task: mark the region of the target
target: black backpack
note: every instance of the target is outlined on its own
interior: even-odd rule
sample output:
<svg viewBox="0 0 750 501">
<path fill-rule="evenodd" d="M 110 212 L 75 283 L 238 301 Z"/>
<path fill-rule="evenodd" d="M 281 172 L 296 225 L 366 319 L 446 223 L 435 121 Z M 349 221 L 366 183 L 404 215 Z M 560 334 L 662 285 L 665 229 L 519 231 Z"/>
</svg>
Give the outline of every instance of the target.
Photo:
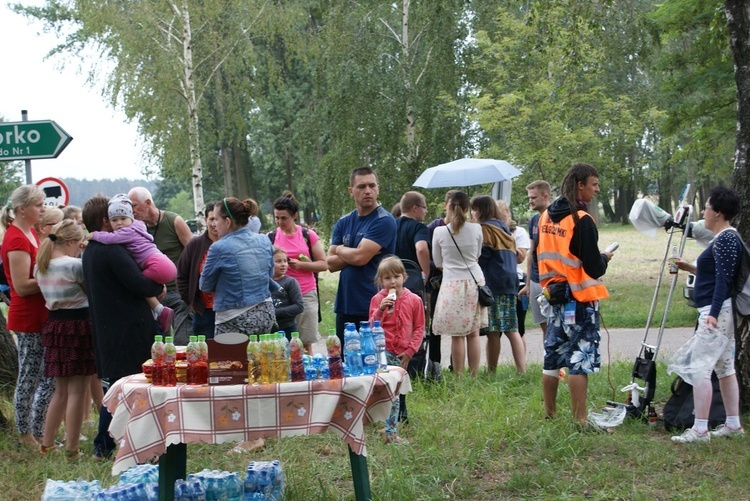
<svg viewBox="0 0 750 501">
<path fill-rule="evenodd" d="M 664 426 L 666 430 L 680 432 L 693 426 L 695 417 L 693 398 L 693 387 L 677 376 L 672 383 L 671 388 L 672 395 L 665 404 L 663 411 Z M 726 416 L 720 391 L 719 379 L 714 372 L 711 378 L 713 389 L 713 395 L 709 415 L 708 425 L 710 430 L 725 422 Z"/>
</svg>

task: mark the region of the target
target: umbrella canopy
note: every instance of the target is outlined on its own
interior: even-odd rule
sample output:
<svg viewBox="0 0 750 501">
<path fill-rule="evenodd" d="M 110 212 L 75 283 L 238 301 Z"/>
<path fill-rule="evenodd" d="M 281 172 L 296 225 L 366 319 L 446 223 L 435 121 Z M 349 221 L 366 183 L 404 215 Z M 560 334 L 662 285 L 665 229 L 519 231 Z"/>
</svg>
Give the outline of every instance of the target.
<svg viewBox="0 0 750 501">
<path fill-rule="evenodd" d="M 478 185 L 510 180 L 522 173 L 507 161 L 491 159 L 480 159 L 464 158 L 426 169 L 415 182 L 413 186 L 428 188 L 458 187 Z"/>
</svg>

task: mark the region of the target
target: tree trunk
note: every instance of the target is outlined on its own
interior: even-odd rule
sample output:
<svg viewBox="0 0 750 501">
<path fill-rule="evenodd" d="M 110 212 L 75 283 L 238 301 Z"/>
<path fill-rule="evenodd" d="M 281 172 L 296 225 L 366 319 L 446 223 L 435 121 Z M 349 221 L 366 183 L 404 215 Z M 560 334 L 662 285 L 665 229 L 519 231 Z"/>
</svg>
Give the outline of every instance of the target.
<svg viewBox="0 0 750 501">
<path fill-rule="evenodd" d="M 0 390 L 7 395 L 12 395 L 16 383 L 18 372 L 18 358 L 17 347 L 13 337 L 7 329 L 6 319 L 3 313 L 0 311 Z"/>
<path fill-rule="evenodd" d="M 203 193 L 202 172 L 202 164 L 200 156 L 200 134 L 198 108 L 199 100 L 196 95 L 193 57 L 192 48 L 192 32 L 190 22 L 189 8 L 187 0 L 183 0 L 180 9 L 173 3 L 169 3 L 172 10 L 180 17 L 182 25 L 183 65 L 183 78 L 182 85 L 188 111 L 188 126 L 189 152 L 191 164 L 191 176 L 195 215 L 199 231 L 202 232 L 205 228 L 205 205 Z"/>
<path fill-rule="evenodd" d="M 737 92 L 737 112 L 736 145 L 734 164 L 734 185 L 740 197 L 743 207 L 750 207 L 750 179 L 748 175 L 748 158 L 750 147 L 750 81 L 750 0 L 724 0 L 725 9 L 730 37 L 730 44 L 734 60 L 734 69 Z M 742 322 L 736 333 L 736 356 L 737 374 L 740 387 L 740 400 L 744 410 L 750 409 L 750 330 L 747 322 Z M 750 235 L 750 218 L 740 213 L 739 232 L 745 236 Z"/>
</svg>

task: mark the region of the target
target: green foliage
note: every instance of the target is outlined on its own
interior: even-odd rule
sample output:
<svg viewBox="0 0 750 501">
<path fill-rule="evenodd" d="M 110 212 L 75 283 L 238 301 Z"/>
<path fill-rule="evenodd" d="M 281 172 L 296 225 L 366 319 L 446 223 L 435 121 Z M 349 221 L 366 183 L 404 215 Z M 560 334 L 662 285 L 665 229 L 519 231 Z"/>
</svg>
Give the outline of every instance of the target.
<svg viewBox="0 0 750 501">
<path fill-rule="evenodd" d="M 547 179 L 555 188 L 573 161 L 586 161 L 599 167 L 603 192 L 617 199 L 622 189 L 631 195 L 645 187 L 641 172 L 650 146 L 642 142 L 647 135 L 647 114 L 650 108 L 648 79 L 643 75 L 649 50 L 648 38 L 636 36 L 646 26 L 645 11 L 651 2 L 635 0 L 620 3 L 616 9 L 606 2 L 585 3 L 557 0 L 542 2 L 528 2 L 521 8 L 514 3 L 500 4 L 490 17 L 481 21 L 482 29 L 477 32 L 477 50 L 473 69 L 479 84 L 474 101 L 477 120 L 486 134 L 482 155 L 506 159 L 523 169 L 522 184 L 535 179 Z M 609 197 L 602 198 L 611 218 L 616 212 L 609 207 Z M 622 217 L 623 207 L 617 213 Z"/>
<path fill-rule="evenodd" d="M 182 216 L 186 220 L 194 219 L 194 205 L 193 203 L 192 194 L 185 190 L 182 190 L 169 200 L 165 208 Z"/>
<path fill-rule="evenodd" d="M 659 204 L 668 209 L 686 181 L 698 187 L 700 204 L 707 188 L 729 178 L 734 144 L 736 97 L 725 17 L 721 4 L 698 0 L 619 0 L 442 1 L 360 2 L 300 0 L 285 2 L 208 0 L 204 1 L 123 3 L 98 0 L 48 1 L 37 7 L 14 6 L 62 36 L 56 51 L 78 56 L 90 47 L 112 64 L 104 94 L 138 124 L 153 161 L 164 178 L 181 186 L 191 182 L 190 112 L 186 105 L 183 9 L 189 10 L 196 90 L 201 159 L 206 200 L 225 195 L 254 196 L 266 208 L 284 190 L 291 189 L 301 203 L 304 220 L 328 228 L 351 207 L 347 180 L 352 168 L 367 164 L 379 171 L 382 204 L 390 208 L 425 168 L 468 155 L 508 159 L 523 171 L 515 186 L 543 177 L 556 187 L 572 161 L 587 161 L 600 169 L 604 217 L 622 222 L 638 193 L 659 194 Z M 523 207 L 523 190 L 516 189 L 512 206 Z M 439 202 L 441 193 L 427 192 L 431 202 Z M 102 70 L 93 60 L 90 73 Z"/>
<path fill-rule="evenodd" d="M 24 166 L 22 162 L 0 162 L 0 203 L 5 204 L 9 199 L 12 192 L 18 187 L 24 184 Z"/>
</svg>

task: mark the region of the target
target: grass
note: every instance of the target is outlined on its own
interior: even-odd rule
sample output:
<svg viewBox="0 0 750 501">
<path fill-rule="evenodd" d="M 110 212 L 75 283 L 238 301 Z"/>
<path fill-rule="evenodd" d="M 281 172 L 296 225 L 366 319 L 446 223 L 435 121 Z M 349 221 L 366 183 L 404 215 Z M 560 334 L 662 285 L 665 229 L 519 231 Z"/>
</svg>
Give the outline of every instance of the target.
<svg viewBox="0 0 750 501">
<path fill-rule="evenodd" d="M 408 397 L 410 424 L 400 430 L 411 446 L 385 446 L 382 422 L 367 427 L 368 463 L 373 495 L 376 500 L 617 499 L 658 500 L 707 499 L 747 499 L 750 488 L 750 463 L 747 459 L 748 438 L 696 446 L 677 446 L 669 441 L 670 434 L 660 426 L 653 428 L 629 419 L 612 434 L 580 434 L 571 423 L 568 384 L 561 384 L 558 398 L 560 418 L 543 420 L 540 365 L 530 363 L 527 375 L 517 375 L 511 366 L 503 364 L 495 375 L 482 374 L 476 380 L 447 373 L 442 384 L 413 383 L 415 389 Z M 600 229 L 601 248 L 616 240 L 621 244 L 604 278 L 612 296 L 602 306 L 607 327 L 643 327 L 666 244 L 665 234 L 652 239 L 615 225 Z M 354 499 L 346 445 L 332 433 L 280 440 L 268 439 L 266 449 L 251 455 L 254 460 L 281 459 L 287 477 L 287 500 L 321 500 Z M 98 479 L 104 486 L 115 483 L 109 465 L 84 460 L 73 464 L 60 457 L 43 457 L 18 449 L 12 432 L 0 435 L 0 498 L 12 500 L 40 500 L 46 480 Z M 619 389 L 630 381 L 631 360 L 602 367 L 602 373 L 589 378 L 589 406 L 624 398 Z M 208 467 L 242 472 L 251 457 L 240 458 L 226 454 L 231 445 L 188 445 L 188 473 Z M 332 309 L 338 274 L 325 274 L 321 278 L 321 296 L 324 318 L 320 331 L 333 327 Z M 671 304 L 668 325 L 691 326 L 696 314 L 680 297 L 684 277 L 680 274 L 678 294 Z M 665 366 L 660 364 L 655 400 L 659 414 L 670 390 Z M 0 398 L 0 407 L 6 416 L 12 416 L 10 397 Z M 96 431 L 92 421 L 83 429 L 90 443 Z M 685 254 L 693 259 L 701 250 L 689 242 Z M 665 273 L 663 297 L 671 282 Z"/>
<path fill-rule="evenodd" d="M 678 446 L 669 442 L 669 434 L 660 427 L 652 428 L 638 421 L 628 420 L 611 434 L 581 434 L 571 425 L 567 384 L 561 384 L 559 394 L 559 419 L 543 420 L 540 366 L 532 363 L 527 374 L 518 376 L 510 365 L 501 367 L 496 375 L 483 374 L 476 381 L 448 373 L 441 384 L 414 383 L 414 392 L 408 396 L 410 424 L 402 427 L 401 432 L 411 443 L 407 446 L 385 446 L 382 422 L 367 426 L 368 464 L 373 494 L 377 500 L 434 499 L 490 500 L 506 499 L 746 499 L 750 481 L 750 463 L 746 460 L 747 438 L 695 446 Z M 284 439 L 268 439 L 266 449 L 252 455 L 252 459 L 281 459 L 287 476 L 288 500 L 353 499 L 353 491 L 345 444 L 332 434 Z M 43 458 L 15 449 L 13 437 L 6 435 L 0 439 L 0 451 L 5 459 L 0 467 L 0 486 L 6 499 L 39 499 L 46 479 L 99 479 L 104 486 L 113 483 L 108 464 L 98 464 L 86 460 L 73 464 L 60 457 Z M 188 445 L 188 473 L 208 467 L 242 472 L 251 457 L 240 458 L 226 453 L 230 445 Z M 621 394 L 614 391 L 629 379 L 630 363 L 616 363 L 590 379 L 590 402 L 595 406 Z M 657 401 L 664 401 L 669 390 L 665 383 L 657 387 Z M 95 432 L 91 424 L 85 432 L 91 438 Z"/>
</svg>

